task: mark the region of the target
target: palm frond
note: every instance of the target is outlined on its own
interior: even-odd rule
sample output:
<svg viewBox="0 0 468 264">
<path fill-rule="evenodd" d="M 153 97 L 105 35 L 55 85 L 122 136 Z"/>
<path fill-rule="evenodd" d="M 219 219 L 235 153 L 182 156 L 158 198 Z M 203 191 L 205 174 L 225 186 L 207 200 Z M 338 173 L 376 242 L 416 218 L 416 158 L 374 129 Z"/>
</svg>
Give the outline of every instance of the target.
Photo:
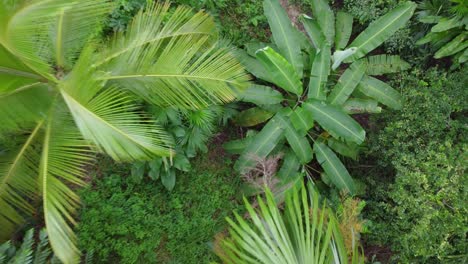
<svg viewBox="0 0 468 264">
<path fill-rule="evenodd" d="M 249 222 L 236 214 L 236 222 L 228 218 L 229 223 L 231 227 L 230 231 L 231 237 L 222 241 L 216 252 L 225 263 L 262 263 L 266 264 L 279 263 L 283 264 L 304 263 L 347 263 L 347 256 L 342 242 L 339 238 L 339 228 L 332 212 L 325 205 L 320 207 L 318 194 L 309 186 L 309 197 L 306 189 L 303 185 L 300 190 L 294 188 L 286 193 L 286 202 L 283 214 L 279 209 L 272 192 L 266 189 L 266 202 L 258 196 L 259 209 L 257 213 L 252 206 L 245 200 L 246 207 L 251 219 Z"/>
<path fill-rule="evenodd" d="M 11 52 L 17 56 L 27 65 L 46 78 L 51 80 L 55 80 L 55 66 L 62 67 L 71 66 L 71 62 L 95 28 L 110 9 L 110 4 L 104 0 L 65 1 L 61 0 L 34 0 L 23 4 L 9 19 L 0 32 L 2 32 L 1 43 Z"/>
<path fill-rule="evenodd" d="M 47 85 L 37 82 L 29 84 L 21 84 L 21 81 L 17 81 L 20 86 L 16 86 L 14 79 L 12 84 L 16 87 L 11 92 L 0 94 L 0 121 L 0 132 L 11 131 L 17 131 L 18 129 L 30 127 L 35 122 L 43 118 L 50 104 L 50 96 Z M 0 74 L 0 81 L 2 80 Z"/>
<path fill-rule="evenodd" d="M 94 65 L 109 73 L 104 79 L 111 81 L 120 87 L 130 90 L 145 99 L 160 106 L 173 105 L 186 108 L 201 108 L 213 103 L 218 103 L 232 101 L 235 97 L 235 91 L 243 89 L 247 84 L 249 78 L 241 66 L 231 53 L 229 48 L 221 48 L 212 42 L 216 35 L 216 30 L 213 20 L 209 15 L 202 13 L 192 14 L 191 10 L 184 7 L 178 7 L 172 14 L 168 14 L 169 4 L 150 4 L 147 10 L 138 14 L 126 33 L 116 35 L 110 44 L 111 48 L 98 54 L 98 59 Z"/>
<path fill-rule="evenodd" d="M 84 137 L 94 143 L 99 149 L 108 154 L 117 161 L 149 160 L 156 155 L 165 156 L 170 155 L 169 147 L 172 143 L 168 136 L 145 115 L 129 94 L 117 89 L 105 86 L 105 81 L 99 79 L 99 73 L 89 67 L 89 60 L 93 58 L 93 47 L 87 47 L 82 53 L 72 72 L 59 83 L 61 93 L 73 116 L 77 125 Z"/>
<path fill-rule="evenodd" d="M 82 138 L 69 113 L 67 113 L 65 104 L 57 98 L 50 116 L 45 125 L 45 129 L 39 172 L 39 185 L 43 200 L 43 207 L 47 231 L 53 251 L 61 261 L 65 263 L 77 263 L 79 256 L 79 252 L 76 246 L 76 238 L 71 227 L 75 223 L 73 216 L 79 203 L 79 196 L 71 189 L 70 185 L 83 185 L 82 177 L 86 174 L 85 166 L 89 164 L 94 159 L 88 143 Z"/>
<path fill-rule="evenodd" d="M 9 155 L 4 156 L 0 156 L 0 206 L 2 209 L 0 212 L 0 226 L 2 226 L 1 238 L 4 239 L 8 237 L 14 229 L 16 225 L 23 221 L 23 215 L 32 213 L 33 209 L 26 199 L 34 197 L 37 189 L 36 185 L 37 171 L 37 163 L 39 160 L 39 154 L 33 145 L 37 142 L 43 122 L 42 120 L 35 127 L 29 135 L 24 139 L 24 143 L 15 150 L 17 151 L 11 151 Z"/>
</svg>

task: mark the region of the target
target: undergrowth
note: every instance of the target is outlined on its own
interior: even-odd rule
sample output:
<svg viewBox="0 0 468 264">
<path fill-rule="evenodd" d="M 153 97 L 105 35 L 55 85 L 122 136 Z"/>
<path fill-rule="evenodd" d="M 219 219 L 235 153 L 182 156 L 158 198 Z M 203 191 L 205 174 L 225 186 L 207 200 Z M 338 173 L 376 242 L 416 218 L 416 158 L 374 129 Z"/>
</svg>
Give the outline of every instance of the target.
<svg viewBox="0 0 468 264">
<path fill-rule="evenodd" d="M 231 214 L 232 210 L 238 207 L 237 196 L 240 179 L 232 174 L 230 166 L 223 161 L 218 161 L 205 157 L 195 159 L 192 171 L 184 174 L 178 179 L 179 183 L 172 192 L 168 192 L 161 184 L 149 181 L 136 184 L 129 176 L 130 171 L 129 166 L 112 164 L 105 160 L 101 161 L 99 167 L 103 171 L 98 171 L 92 180 L 93 185 L 80 192 L 84 205 L 81 211 L 80 222 L 77 229 L 81 249 L 85 251 L 94 251 L 95 257 L 101 263 L 207 263 L 215 259 L 210 248 L 210 243 L 217 233 L 224 230 L 226 224 L 224 218 Z"/>
</svg>

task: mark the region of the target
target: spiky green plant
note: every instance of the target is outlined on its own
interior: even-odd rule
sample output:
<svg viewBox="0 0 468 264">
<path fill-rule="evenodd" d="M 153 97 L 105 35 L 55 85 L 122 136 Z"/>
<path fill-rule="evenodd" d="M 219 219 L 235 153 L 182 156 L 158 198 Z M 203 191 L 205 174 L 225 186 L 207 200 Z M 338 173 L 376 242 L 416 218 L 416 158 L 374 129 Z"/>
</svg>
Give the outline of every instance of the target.
<svg viewBox="0 0 468 264">
<path fill-rule="evenodd" d="M 227 49 L 217 44 L 216 28 L 212 18 L 203 12 L 194 14 L 189 8 L 182 7 L 169 11 L 170 5 L 148 1 L 147 8 L 139 12 L 124 33 L 117 33 L 109 39 L 100 39 L 96 32 L 112 7 L 108 0 L 0 0 L 0 121 L 0 135 L 16 135 L 19 143 L 0 157 L 0 238 L 5 240 L 20 222 L 37 209 L 30 203 L 41 198 L 48 235 L 55 254 L 65 263 L 75 263 L 79 255 L 72 229 L 74 212 L 79 204 L 79 198 L 74 191 L 75 185 L 82 185 L 87 165 L 93 161 L 93 153 L 104 152 L 119 162 L 151 159 L 157 156 L 173 156 L 172 143 L 166 133 L 143 112 L 136 99 L 163 107 L 174 105 L 182 108 L 197 109 L 215 103 L 223 103 L 234 99 L 235 91 L 244 87 L 249 79 L 242 67 Z"/>
<path fill-rule="evenodd" d="M 348 259 L 347 251 L 339 227 L 338 222 L 331 209 L 324 203 L 320 205 L 318 193 L 310 184 L 307 189 L 303 184 L 300 189 L 294 188 L 289 190 L 286 194 L 284 210 L 279 209 L 274 197 L 270 190 L 266 190 L 266 202 L 260 197 L 257 198 L 259 209 L 257 210 L 245 199 L 245 205 L 249 215 L 249 221 L 235 213 L 236 220 L 226 218 L 230 225 L 230 236 L 217 241 L 215 251 L 226 264 L 288 264 L 311 263 L 318 264 L 333 263 L 337 264 L 354 263 L 364 263 L 364 258 L 360 253 L 356 242 L 351 259 Z"/>
</svg>

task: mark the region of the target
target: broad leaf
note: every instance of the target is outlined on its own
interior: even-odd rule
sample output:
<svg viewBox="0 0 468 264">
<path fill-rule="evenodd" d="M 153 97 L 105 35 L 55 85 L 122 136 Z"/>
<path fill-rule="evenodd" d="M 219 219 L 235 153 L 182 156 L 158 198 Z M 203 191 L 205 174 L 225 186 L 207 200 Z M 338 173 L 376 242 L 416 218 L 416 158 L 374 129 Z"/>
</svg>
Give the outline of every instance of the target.
<svg viewBox="0 0 468 264">
<path fill-rule="evenodd" d="M 434 58 L 438 59 L 440 58 L 449 56 L 455 54 L 468 48 L 468 33 L 462 33 L 456 37 L 448 43 L 442 47 L 435 53 Z"/>
<path fill-rule="evenodd" d="M 401 71 L 406 70 L 410 68 L 410 64 L 403 60 L 399 56 L 393 55 L 377 55 L 373 56 L 366 57 L 368 65 L 366 73 L 369 75 L 381 75 L 389 73 L 395 73 Z"/>
<path fill-rule="evenodd" d="M 407 2 L 400 5 L 373 22 L 364 31 L 359 34 L 349 46 L 350 47 L 356 47 L 357 49 L 355 54 L 347 60 L 348 62 L 353 61 L 362 57 L 379 46 L 399 29 L 402 28 L 411 17 L 417 5 L 412 2 Z"/>
<path fill-rule="evenodd" d="M 326 44 L 325 41 L 326 43 L 325 37 L 322 32 L 319 25 L 318 25 L 317 21 L 306 15 L 301 15 L 300 19 L 314 47 L 318 52 L 322 46 Z"/>
<path fill-rule="evenodd" d="M 236 49 L 233 53 L 234 55 L 246 69 L 249 72 L 256 77 L 262 80 L 264 80 L 273 83 L 271 78 L 269 74 L 265 68 L 260 61 L 255 58 L 248 55 L 244 50 Z"/>
<path fill-rule="evenodd" d="M 360 144 L 364 141 L 365 137 L 365 132 L 363 128 L 353 119 L 339 108 L 334 106 L 328 105 L 324 102 L 319 101 L 315 100 L 309 100 L 302 106 L 307 110 L 311 112 L 315 120 L 329 133 L 336 138 L 342 139 Z"/>
<path fill-rule="evenodd" d="M 333 138 L 328 138 L 327 142 L 329 147 L 335 151 L 336 152 L 344 156 L 349 157 L 355 160 L 356 160 L 358 155 L 359 149 L 358 145 L 354 144 L 347 144 Z"/>
<path fill-rule="evenodd" d="M 273 113 L 258 107 L 254 107 L 243 111 L 239 113 L 236 117 L 234 121 L 237 125 L 244 127 L 248 127 L 257 125 L 262 123 L 268 120 L 274 115 Z"/>
<path fill-rule="evenodd" d="M 301 42 L 300 35 L 292 24 L 284 9 L 283 9 L 278 0 L 264 0 L 263 4 L 264 8 L 264 13 L 268 20 L 271 29 L 274 42 L 288 62 L 292 65 L 297 75 L 301 78 L 303 74 L 303 64 L 300 44 Z"/>
<path fill-rule="evenodd" d="M 263 65 L 265 69 L 269 72 L 270 78 L 272 82 L 285 90 L 293 93 L 299 96 L 301 95 L 303 90 L 300 76 L 296 74 L 292 65 L 285 59 L 279 54 L 269 47 L 264 48 L 264 49 L 257 51 L 256 55 L 258 59 Z"/>
<path fill-rule="evenodd" d="M 261 159 L 266 158 L 277 145 L 284 136 L 284 129 L 279 121 L 274 117 L 268 122 L 258 134 L 253 137 L 251 142 L 243 152 L 235 164 L 235 169 L 241 173 L 245 173 L 251 170 L 254 165 L 256 164 L 255 159 Z"/>
<path fill-rule="evenodd" d="M 329 74 L 330 74 L 331 58 L 331 50 L 329 45 L 324 45 L 316 55 L 313 62 L 311 72 L 311 76 L 308 89 L 308 97 L 320 100 L 326 100 L 326 93 L 325 89 Z"/>
<path fill-rule="evenodd" d="M 335 41 L 335 49 L 338 50 L 344 49 L 348 43 L 349 40 L 352 32 L 353 18 L 350 14 L 341 11 L 337 13 L 336 20 Z"/>
<path fill-rule="evenodd" d="M 345 190 L 351 194 L 355 194 L 355 188 L 353 180 L 348 172 L 345 167 L 333 151 L 328 148 L 325 144 L 317 141 L 314 145 L 314 151 L 321 166 L 329 177 L 329 179 L 335 186 L 341 190 Z"/>
<path fill-rule="evenodd" d="M 284 134 L 289 144 L 296 155 L 302 164 L 305 164 L 311 161 L 313 157 L 313 152 L 310 146 L 309 142 L 306 137 L 297 131 L 291 123 L 286 116 L 280 113 L 276 116 L 278 121 L 279 121 L 284 130 Z"/>
<path fill-rule="evenodd" d="M 362 61 L 357 61 L 352 64 L 341 76 L 332 91 L 328 98 L 328 102 L 333 105 L 341 105 L 347 100 L 359 83 L 366 72 L 367 66 L 366 62 Z"/>
<path fill-rule="evenodd" d="M 378 106 L 378 102 L 372 99 L 367 99 L 351 98 L 344 103 L 343 108 L 346 113 L 351 114 L 373 113 L 381 113 L 382 109 L 382 108 Z"/>
<path fill-rule="evenodd" d="M 449 30 L 456 27 L 463 26 L 464 24 L 463 20 L 458 17 L 446 18 L 444 17 L 439 20 L 438 24 L 437 24 L 431 28 L 431 32 L 441 32 Z"/>
<path fill-rule="evenodd" d="M 332 65 L 332 70 L 336 70 L 341 64 L 344 61 L 351 56 L 356 53 L 357 49 L 358 48 L 352 47 L 342 51 L 341 50 L 337 50 L 333 53 L 332 60 L 333 64 Z"/>
<path fill-rule="evenodd" d="M 301 165 L 300 161 L 298 160 L 297 155 L 292 151 L 290 150 L 284 155 L 282 164 L 280 169 L 277 173 L 277 176 L 281 179 L 285 180 L 291 177 L 297 173 Z"/>
<path fill-rule="evenodd" d="M 252 103 L 258 105 L 264 105 L 277 104 L 281 103 L 284 99 L 281 93 L 274 89 L 268 86 L 258 85 L 253 84 L 240 95 L 239 98 L 240 101 Z"/>
<path fill-rule="evenodd" d="M 309 130 L 313 127 L 314 123 L 314 121 L 311 113 L 306 110 L 302 107 L 296 107 L 289 117 L 290 120 L 295 129 L 301 134 L 299 135 L 306 135 Z"/>
<path fill-rule="evenodd" d="M 233 140 L 223 144 L 223 147 L 228 153 L 237 155 L 242 154 L 247 147 L 248 146 L 252 143 L 254 137 L 252 136 L 248 137 L 242 138 L 244 139 Z"/>
<path fill-rule="evenodd" d="M 333 12 L 328 4 L 328 0 L 310 0 L 312 7 L 312 12 L 318 23 L 329 45 L 333 45 L 335 34 L 335 18 Z"/>
<path fill-rule="evenodd" d="M 399 92 L 394 89 L 384 82 L 372 77 L 364 76 L 362 80 L 358 87 L 359 91 L 368 96 L 387 106 L 392 108 L 398 110 L 402 108 L 402 100 Z"/>
<path fill-rule="evenodd" d="M 163 185 L 168 191 L 172 191 L 175 186 L 176 181 L 176 177 L 175 170 L 173 169 L 166 170 L 168 171 L 163 170 L 161 174 L 161 181 Z"/>
</svg>

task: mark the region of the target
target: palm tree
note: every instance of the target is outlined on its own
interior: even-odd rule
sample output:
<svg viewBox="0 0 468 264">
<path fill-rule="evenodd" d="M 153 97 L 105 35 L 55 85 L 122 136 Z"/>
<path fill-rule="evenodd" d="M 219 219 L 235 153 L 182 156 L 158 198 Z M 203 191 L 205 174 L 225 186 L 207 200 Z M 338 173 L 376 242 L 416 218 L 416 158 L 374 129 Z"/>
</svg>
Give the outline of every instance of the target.
<svg viewBox="0 0 468 264">
<path fill-rule="evenodd" d="M 364 258 L 361 254 L 358 245 L 354 247 L 352 254 L 348 254 L 340 231 L 338 222 L 331 209 L 324 204 L 320 205 L 318 192 L 309 184 L 307 189 L 303 184 L 301 188 L 294 187 L 286 193 L 284 210 L 280 210 L 272 192 L 266 188 L 266 201 L 258 197 L 259 210 L 255 210 L 248 201 L 244 199 L 250 220 L 246 220 L 235 213 L 236 221 L 226 218 L 230 225 L 230 236 L 217 241 L 215 245 L 215 251 L 224 263 L 235 264 L 325 264 L 333 263 L 338 264 L 351 263 L 355 264 L 364 263 Z"/>
<path fill-rule="evenodd" d="M 119 162 L 151 159 L 157 156 L 173 156 L 170 139 L 141 109 L 138 99 L 162 107 L 170 105 L 196 109 L 233 100 L 237 91 L 248 85 L 248 76 L 227 49 L 216 42 L 218 38 L 212 18 L 203 12 L 194 14 L 190 9 L 182 7 L 169 11 L 169 3 L 159 4 L 149 1 L 146 9 L 139 12 L 124 33 L 117 33 L 109 39 L 100 39 L 98 30 L 112 7 L 108 0 L 0 0 L 0 136 L 15 136 L 21 142 L 0 157 L 0 239 L 8 238 L 19 224 L 38 207 L 43 208 L 48 235 L 55 254 L 65 263 L 78 262 L 79 254 L 72 228 L 75 222 L 73 216 L 80 200 L 73 190 L 77 184 L 82 186 L 87 167 L 97 152 L 106 153 Z M 39 207 L 34 201 L 43 201 Z"/>
</svg>

